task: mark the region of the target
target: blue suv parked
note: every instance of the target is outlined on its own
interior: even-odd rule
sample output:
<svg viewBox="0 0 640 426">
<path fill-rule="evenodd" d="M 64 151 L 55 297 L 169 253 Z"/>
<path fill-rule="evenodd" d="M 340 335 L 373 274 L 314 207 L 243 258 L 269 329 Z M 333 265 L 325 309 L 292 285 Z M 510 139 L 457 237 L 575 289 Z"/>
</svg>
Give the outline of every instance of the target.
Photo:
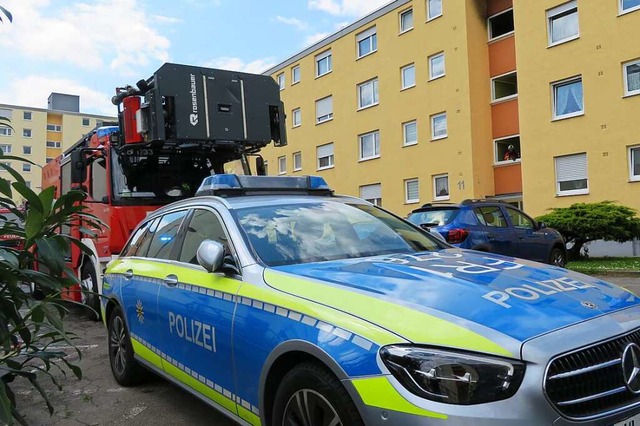
<svg viewBox="0 0 640 426">
<path fill-rule="evenodd" d="M 495 253 L 563 266 L 566 262 L 566 248 L 562 237 L 559 232 L 536 221 L 517 208 L 504 202 L 484 200 L 466 200 L 459 204 L 445 203 L 426 204 L 412 212 L 408 217 L 409 221 L 424 228 L 430 228 L 440 233 L 447 242 L 457 247 Z"/>
</svg>

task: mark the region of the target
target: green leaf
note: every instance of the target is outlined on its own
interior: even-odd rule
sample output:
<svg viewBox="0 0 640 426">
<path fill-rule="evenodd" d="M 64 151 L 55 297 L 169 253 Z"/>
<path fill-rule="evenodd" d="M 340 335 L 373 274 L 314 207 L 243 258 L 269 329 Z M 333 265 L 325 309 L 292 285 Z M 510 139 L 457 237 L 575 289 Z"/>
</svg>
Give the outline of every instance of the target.
<svg viewBox="0 0 640 426">
<path fill-rule="evenodd" d="M 6 9 L 4 7 L 0 6 L 0 11 L 2 11 L 6 16 L 11 23 L 13 19 L 13 18 L 11 13 Z"/>
<path fill-rule="evenodd" d="M 7 393 L 7 385 L 0 379 L 0 424 L 5 424 L 9 425 L 12 424 L 12 406 L 11 402 Z"/>
<path fill-rule="evenodd" d="M 34 239 L 37 235 L 41 233 L 44 222 L 44 218 L 41 211 L 33 209 L 29 209 L 26 219 L 25 223 L 25 227 L 26 239 L 30 240 Z"/>
<path fill-rule="evenodd" d="M 41 200 L 37 194 L 23 182 L 16 182 L 12 184 L 13 188 L 29 202 L 29 210 L 35 209 L 45 216 L 46 216 L 44 209 L 43 204 Z"/>
<path fill-rule="evenodd" d="M 45 391 L 41 386 L 36 377 L 35 376 L 33 377 L 29 377 L 29 380 L 34 388 L 36 388 L 40 394 L 43 398 L 47 406 L 50 415 L 52 415 L 54 411 L 53 405 L 51 403 L 46 392 Z"/>
<path fill-rule="evenodd" d="M 11 186 L 8 180 L 1 178 L 0 179 L 0 192 L 10 198 L 14 197 L 13 196 L 11 188 Z"/>
<path fill-rule="evenodd" d="M 64 329 L 62 319 L 59 312 L 53 306 L 49 304 L 45 304 L 43 307 L 43 311 L 47 320 L 51 325 L 55 327 L 55 329 L 59 331 Z"/>
<path fill-rule="evenodd" d="M 47 266 L 52 274 L 56 276 L 60 276 L 65 266 L 65 260 L 64 255 L 67 251 L 68 246 L 64 240 L 64 237 L 56 236 L 57 237 L 41 238 L 35 241 L 40 262 Z"/>
<path fill-rule="evenodd" d="M 2 163 L 0 163 L 0 168 L 4 169 L 5 170 L 9 173 L 10 173 L 13 178 L 18 182 L 24 183 L 24 179 L 21 175 L 20 173 L 19 173 L 10 166 L 6 164 Z M 5 159 L 6 157 L 4 156 L 1 158 Z"/>
<path fill-rule="evenodd" d="M 48 217 L 51 212 L 53 205 L 53 201 L 55 194 L 55 188 L 51 186 L 43 190 L 38 196 L 41 202 L 43 214 L 44 217 Z"/>
</svg>

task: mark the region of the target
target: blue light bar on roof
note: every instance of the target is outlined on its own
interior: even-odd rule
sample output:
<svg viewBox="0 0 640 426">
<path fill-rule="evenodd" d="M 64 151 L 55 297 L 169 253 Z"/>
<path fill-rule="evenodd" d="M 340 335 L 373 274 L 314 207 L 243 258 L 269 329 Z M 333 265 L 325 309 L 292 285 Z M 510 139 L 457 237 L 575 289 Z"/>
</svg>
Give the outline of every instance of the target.
<svg viewBox="0 0 640 426">
<path fill-rule="evenodd" d="M 296 177 L 274 176 L 253 176 L 229 174 L 220 174 L 210 176 L 204 179 L 195 195 L 224 195 L 258 193 L 272 192 L 303 193 L 311 194 L 312 193 L 333 193 L 327 182 L 323 178 L 316 176 L 302 176 Z"/>
<path fill-rule="evenodd" d="M 99 127 L 96 131 L 97 135 L 99 138 L 110 135 L 111 134 L 118 131 L 119 130 L 118 126 L 106 126 L 102 127 Z"/>
</svg>

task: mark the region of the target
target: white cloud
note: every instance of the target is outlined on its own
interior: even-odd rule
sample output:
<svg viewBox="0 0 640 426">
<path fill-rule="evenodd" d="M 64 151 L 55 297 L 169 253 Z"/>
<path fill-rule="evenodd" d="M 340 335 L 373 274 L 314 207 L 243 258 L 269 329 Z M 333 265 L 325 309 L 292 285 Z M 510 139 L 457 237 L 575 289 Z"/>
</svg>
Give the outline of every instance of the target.
<svg viewBox="0 0 640 426">
<path fill-rule="evenodd" d="M 276 20 L 284 24 L 292 26 L 299 30 L 303 31 L 307 29 L 308 29 L 309 25 L 308 23 L 299 19 L 295 18 L 289 18 L 281 16 L 276 16 Z"/>
<path fill-rule="evenodd" d="M 162 24 L 180 24 L 184 22 L 182 19 L 167 16 L 157 15 L 151 15 L 151 18 L 156 22 Z"/>
<path fill-rule="evenodd" d="M 78 1 L 70 2 L 61 7 L 57 1 L 55 5 L 49 0 L 4 0 L 2 5 L 13 12 L 14 20 L 13 25 L 0 25 L 0 44 L 6 57 L 12 49 L 18 54 L 37 60 L 50 60 L 69 63 L 87 70 L 103 69 L 106 65 L 125 76 L 127 68 L 143 67 L 153 62 L 164 62 L 168 60 L 169 40 L 154 29 L 149 23 L 152 19 L 137 0 L 95 0 L 89 4 Z"/>
<path fill-rule="evenodd" d="M 115 116 L 117 113 L 117 108 L 110 103 L 111 95 L 97 91 L 82 85 L 72 80 L 63 78 L 54 78 L 38 75 L 30 75 L 23 78 L 15 79 L 8 83 L 6 93 L 4 89 L 0 96 L 10 96 L 10 99 L 3 99 L 2 102 L 39 108 L 47 108 L 47 99 L 52 92 L 71 94 L 80 96 L 80 111 L 87 113 L 92 113 L 110 116 Z"/>
<path fill-rule="evenodd" d="M 312 45 L 329 36 L 332 33 L 325 32 L 321 32 L 319 33 L 313 34 L 306 37 L 304 41 L 304 46 L 308 46 Z"/>
<path fill-rule="evenodd" d="M 312 10 L 319 10 L 337 16 L 363 16 L 375 10 L 388 3 L 389 3 L 389 0 L 308 0 L 308 7 Z"/>
<path fill-rule="evenodd" d="M 251 73 L 262 73 L 277 64 L 276 60 L 272 57 L 257 59 L 250 62 L 246 62 L 240 58 L 236 57 L 218 57 L 220 58 L 215 58 L 203 64 L 204 67 L 221 69 Z"/>
</svg>

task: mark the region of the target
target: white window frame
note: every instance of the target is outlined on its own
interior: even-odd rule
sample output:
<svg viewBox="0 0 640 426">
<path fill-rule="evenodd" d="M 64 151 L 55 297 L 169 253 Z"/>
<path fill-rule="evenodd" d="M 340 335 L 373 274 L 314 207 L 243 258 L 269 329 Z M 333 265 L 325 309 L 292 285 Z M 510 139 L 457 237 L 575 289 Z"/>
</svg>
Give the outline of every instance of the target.
<svg viewBox="0 0 640 426">
<path fill-rule="evenodd" d="M 426 0 L 427 22 L 435 19 L 443 15 L 443 1 L 441 0 L 437 0 L 440 4 L 440 10 L 439 14 L 435 15 L 432 16 L 431 12 L 430 1 L 432 0 Z"/>
<path fill-rule="evenodd" d="M 280 91 L 284 90 L 286 86 L 286 81 L 285 74 L 283 73 L 281 73 L 276 76 Z"/>
<path fill-rule="evenodd" d="M 333 168 L 335 164 L 334 143 L 333 142 L 321 145 L 316 147 L 317 170 L 319 171 Z M 320 156 L 320 152 L 324 147 L 330 148 L 331 153 L 327 155 Z M 325 167 L 320 165 L 320 160 L 325 158 L 328 158 L 328 163 Z"/>
<path fill-rule="evenodd" d="M 329 95 L 329 96 L 316 100 L 316 124 L 321 124 L 332 120 L 333 118 L 333 106 L 332 95 Z M 331 103 L 331 110 L 328 114 L 324 114 L 320 116 L 318 113 L 318 107 L 320 102 L 327 101 Z"/>
<path fill-rule="evenodd" d="M 405 66 L 401 68 L 401 90 L 404 90 L 412 88 L 416 86 L 416 75 L 415 64 L 413 63 Z M 412 69 L 413 71 L 413 80 L 412 84 L 407 84 L 405 72 L 409 70 Z"/>
<path fill-rule="evenodd" d="M 11 154 L 12 152 L 12 145 L 10 144 L 0 144 L 0 152 L 1 150 L 3 154 Z M 6 147 L 6 151 L 5 149 Z"/>
<path fill-rule="evenodd" d="M 636 6 L 631 7 L 627 9 L 625 9 L 623 8 L 624 2 L 624 0 L 619 0 L 619 15 L 623 15 L 629 13 L 639 10 L 640 10 L 640 4 Z"/>
<path fill-rule="evenodd" d="M 53 124 L 47 124 L 46 126 L 46 130 L 50 132 L 60 132 L 62 131 L 62 127 L 61 125 Z"/>
<path fill-rule="evenodd" d="M 377 30 L 375 25 L 373 27 L 361 32 L 356 35 L 356 58 L 359 59 L 370 55 L 377 52 Z M 360 54 L 360 45 L 364 42 L 368 42 L 370 50 L 366 53 Z"/>
<path fill-rule="evenodd" d="M 506 96 L 499 98 L 496 97 L 495 83 L 497 79 L 514 74 L 516 75 L 516 81 L 517 79 L 517 71 L 514 70 L 491 78 L 491 102 L 501 102 L 517 98 L 518 96 L 518 88 L 516 84 L 516 94 Z"/>
<path fill-rule="evenodd" d="M 521 162 L 521 158 L 517 158 L 516 160 L 506 160 L 502 159 L 497 161 L 498 155 L 498 151 L 497 147 L 498 143 L 504 141 L 515 138 L 520 138 L 520 134 L 514 134 L 516 135 L 511 135 L 494 139 L 493 141 L 494 153 L 494 165 L 512 164 Z"/>
<path fill-rule="evenodd" d="M 31 164 L 29 163 L 23 163 L 22 166 L 22 172 L 30 172 L 32 171 Z"/>
<path fill-rule="evenodd" d="M 332 53 L 331 48 L 315 56 L 315 73 L 317 79 L 332 72 Z M 327 69 L 324 73 L 320 73 L 320 63 L 326 59 L 328 65 Z"/>
<path fill-rule="evenodd" d="M 444 51 L 432 55 L 428 57 L 429 69 L 429 81 L 438 79 L 444 77 L 446 74 L 446 62 L 445 55 Z M 434 73 L 433 60 L 440 57 L 442 57 L 443 61 L 443 69 L 442 74 L 436 75 L 434 75 Z"/>
<path fill-rule="evenodd" d="M 33 112 L 31 111 L 23 111 L 23 120 L 26 121 L 32 121 Z M 28 113 L 29 117 L 30 118 L 26 118 Z"/>
<path fill-rule="evenodd" d="M 302 156 L 301 151 L 299 151 L 292 154 L 293 170 L 294 172 L 301 171 L 302 169 Z"/>
<path fill-rule="evenodd" d="M 287 164 L 286 163 L 286 156 L 282 156 L 278 157 L 278 175 L 285 175 L 286 173 Z"/>
<path fill-rule="evenodd" d="M 59 149 L 61 148 L 61 142 L 51 141 L 47 140 L 46 143 L 46 148 Z M 53 145 L 50 145 L 51 144 Z"/>
<path fill-rule="evenodd" d="M 624 92 L 624 96 L 630 96 L 639 95 L 640 93 L 640 88 L 635 90 L 630 91 L 628 90 L 629 86 L 628 78 L 627 67 L 632 65 L 636 65 L 640 66 L 640 59 L 635 59 L 637 60 L 634 60 L 623 63 L 623 70 Z"/>
<path fill-rule="evenodd" d="M 579 12 L 578 7 L 577 0 L 573 0 L 566 3 L 560 5 L 551 9 L 547 10 L 547 21 L 548 43 L 548 47 L 554 46 L 568 42 L 580 38 L 579 19 Z M 577 34 L 568 37 L 554 42 L 553 39 L 553 21 L 560 15 L 562 15 L 575 9 L 576 16 L 578 20 L 578 29 Z"/>
<path fill-rule="evenodd" d="M 446 112 L 442 112 L 440 113 L 434 114 L 430 116 L 431 138 L 432 141 L 443 139 L 444 139 L 448 137 L 448 121 L 447 114 Z M 445 120 L 446 131 L 444 135 L 436 135 L 435 132 L 435 120 L 444 116 Z"/>
<path fill-rule="evenodd" d="M 22 155 L 32 155 L 33 151 L 32 146 L 23 146 L 23 151 Z M 28 152 L 24 152 L 28 150 L 30 152 L 26 153 Z"/>
<path fill-rule="evenodd" d="M 420 190 L 419 187 L 419 179 L 417 178 L 414 178 L 410 179 L 405 179 L 404 181 L 405 203 L 406 204 L 415 204 L 420 202 L 419 197 Z M 418 198 L 412 199 L 409 198 L 409 184 L 410 184 L 414 182 L 417 186 L 417 190 Z"/>
<path fill-rule="evenodd" d="M 450 192 L 449 177 L 447 173 L 443 174 L 441 174 L 432 176 L 433 188 L 433 200 L 438 201 L 442 201 L 451 199 L 450 198 Z M 443 195 L 443 196 L 438 195 L 436 191 L 437 189 L 437 180 L 443 178 L 447 178 L 447 195 Z"/>
<path fill-rule="evenodd" d="M 301 108 L 297 108 L 293 110 L 292 111 L 292 127 L 295 128 L 300 127 L 302 123 L 302 121 Z"/>
<path fill-rule="evenodd" d="M 640 159 L 640 145 L 634 145 L 636 146 L 631 146 L 628 148 L 629 170 L 629 180 L 632 182 L 640 182 L 640 174 L 634 175 L 633 172 L 633 164 L 634 156 L 636 156 Z"/>
<path fill-rule="evenodd" d="M 511 7 L 495 14 L 487 18 L 487 26 L 488 40 L 493 41 L 508 37 L 514 34 L 515 30 L 515 23 L 514 26 L 514 30 L 494 37 L 491 30 L 491 20 L 501 15 L 509 12 L 513 12 L 513 7 Z"/>
<path fill-rule="evenodd" d="M 552 109 L 552 113 L 553 121 L 565 119 L 584 115 L 585 111 L 584 92 L 584 86 L 582 76 L 580 75 L 563 80 L 551 83 Z M 557 102 L 557 91 L 556 89 L 562 86 L 573 83 L 579 81 L 582 85 L 582 110 L 574 112 L 561 115 L 557 115 L 557 108 L 556 110 Z"/>
<path fill-rule="evenodd" d="M 366 161 L 374 159 L 380 158 L 380 151 L 381 147 L 380 140 L 380 136 L 379 129 L 375 131 L 369 132 L 358 136 L 359 146 L 359 161 Z M 373 156 L 364 157 L 364 147 L 365 139 L 368 139 L 368 137 L 374 137 L 371 141 L 373 144 Z"/>
<path fill-rule="evenodd" d="M 25 138 L 32 138 L 33 134 L 33 133 L 32 129 L 29 129 L 23 128 L 23 135 L 21 135 Z M 28 132 L 28 137 L 27 135 Z"/>
<path fill-rule="evenodd" d="M 403 147 L 418 145 L 418 131 L 417 120 L 412 120 L 402 124 L 403 132 Z M 407 128 L 411 125 L 415 125 L 416 132 L 415 130 L 416 137 L 414 141 L 407 142 Z"/>
<path fill-rule="evenodd" d="M 294 85 L 299 83 L 301 79 L 301 70 L 299 65 L 298 65 L 291 67 L 291 77 L 292 81 L 291 85 Z M 297 73 L 297 79 L 296 76 L 296 71 Z"/>
<path fill-rule="evenodd" d="M 377 77 L 357 85 L 358 110 L 360 110 L 373 107 L 379 104 L 379 88 L 378 79 Z M 367 85 L 372 85 L 373 96 L 372 103 L 364 105 L 362 105 L 362 91 Z"/>
<path fill-rule="evenodd" d="M 381 183 L 374 184 L 362 185 L 359 188 L 359 198 L 369 202 L 374 205 L 380 207 L 382 206 L 382 190 Z M 372 196 L 367 197 L 367 193 L 373 195 L 377 195 L 377 197 L 370 197 Z"/>
<path fill-rule="evenodd" d="M 573 154 L 555 157 L 554 158 L 555 173 L 556 191 L 556 195 L 560 197 L 565 196 L 583 195 L 589 193 L 589 185 L 588 162 L 588 158 L 586 153 L 576 153 L 578 154 Z M 585 160 L 585 173 L 587 184 L 587 188 L 582 189 L 561 191 L 560 186 L 558 162 L 558 158 L 576 157 L 577 156 L 584 156 Z M 573 179 L 576 180 L 584 180 L 582 179 Z"/>
<path fill-rule="evenodd" d="M 403 34 L 413 29 L 415 24 L 414 19 L 415 18 L 413 14 L 413 8 L 409 8 L 399 13 L 399 34 Z M 403 28 L 403 18 L 409 14 L 411 14 L 411 26 L 406 28 Z"/>
<path fill-rule="evenodd" d="M 11 128 L 7 127 L 0 127 L 0 136 L 4 136 L 9 137 L 7 136 L 12 136 L 13 132 L 13 131 Z"/>
<path fill-rule="evenodd" d="M 90 126 L 90 118 L 86 117 L 82 117 L 81 122 L 82 126 L 86 126 L 84 127 Z M 85 122 L 86 119 L 87 124 L 84 124 Z"/>
</svg>

